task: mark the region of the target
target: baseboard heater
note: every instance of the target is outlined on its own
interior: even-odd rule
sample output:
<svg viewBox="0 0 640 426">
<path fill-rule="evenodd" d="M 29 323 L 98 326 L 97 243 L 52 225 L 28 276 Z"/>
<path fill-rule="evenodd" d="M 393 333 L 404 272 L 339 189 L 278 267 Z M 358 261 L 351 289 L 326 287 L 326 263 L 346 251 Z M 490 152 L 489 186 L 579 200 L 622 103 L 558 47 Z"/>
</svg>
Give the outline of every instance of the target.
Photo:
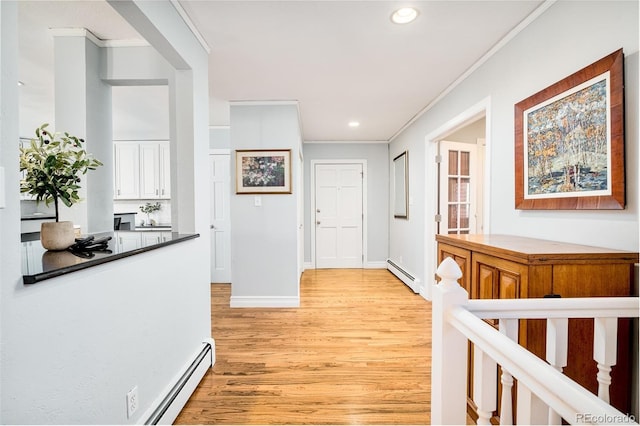
<svg viewBox="0 0 640 426">
<path fill-rule="evenodd" d="M 206 372 L 213 364 L 213 350 L 210 342 L 204 342 L 203 348 L 190 365 L 164 398 L 145 423 L 147 425 L 168 424 L 172 424 L 175 419 L 182 409 L 202 378 Z"/>
<path fill-rule="evenodd" d="M 397 277 L 411 289 L 415 293 L 419 293 L 419 284 L 420 280 L 416 278 L 410 273 L 398 265 L 390 259 L 387 259 L 387 269 Z"/>
</svg>

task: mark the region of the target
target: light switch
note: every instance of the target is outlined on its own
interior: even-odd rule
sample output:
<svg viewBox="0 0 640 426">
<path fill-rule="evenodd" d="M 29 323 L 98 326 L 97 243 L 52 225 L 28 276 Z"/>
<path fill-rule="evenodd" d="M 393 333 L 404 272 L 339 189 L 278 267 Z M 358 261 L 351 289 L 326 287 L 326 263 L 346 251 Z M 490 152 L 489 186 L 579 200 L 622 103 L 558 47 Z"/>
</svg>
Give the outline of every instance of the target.
<svg viewBox="0 0 640 426">
<path fill-rule="evenodd" d="M 254 206 L 259 207 L 263 206 L 262 205 L 262 200 L 261 196 L 255 196 L 254 199 Z"/>
<path fill-rule="evenodd" d="M 5 180 L 4 167 L 0 167 L 0 209 L 4 209 L 6 205 L 5 186 Z"/>
</svg>

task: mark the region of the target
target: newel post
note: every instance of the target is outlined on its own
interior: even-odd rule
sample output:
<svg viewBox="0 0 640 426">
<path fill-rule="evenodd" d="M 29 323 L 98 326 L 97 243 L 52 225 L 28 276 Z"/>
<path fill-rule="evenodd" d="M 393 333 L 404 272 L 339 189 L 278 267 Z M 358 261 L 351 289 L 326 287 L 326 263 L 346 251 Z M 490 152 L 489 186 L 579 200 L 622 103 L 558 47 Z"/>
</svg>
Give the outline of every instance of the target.
<svg viewBox="0 0 640 426">
<path fill-rule="evenodd" d="M 465 306 L 468 300 L 468 293 L 456 282 L 463 274 L 454 259 L 446 258 L 439 266 L 436 273 L 441 279 L 440 283 L 433 286 L 432 309 L 432 373 L 431 404 L 431 424 L 455 424 L 460 425 L 466 423 L 467 377 L 467 358 L 468 342 L 466 337 L 451 325 L 448 319 L 450 310 L 457 306 Z"/>
</svg>

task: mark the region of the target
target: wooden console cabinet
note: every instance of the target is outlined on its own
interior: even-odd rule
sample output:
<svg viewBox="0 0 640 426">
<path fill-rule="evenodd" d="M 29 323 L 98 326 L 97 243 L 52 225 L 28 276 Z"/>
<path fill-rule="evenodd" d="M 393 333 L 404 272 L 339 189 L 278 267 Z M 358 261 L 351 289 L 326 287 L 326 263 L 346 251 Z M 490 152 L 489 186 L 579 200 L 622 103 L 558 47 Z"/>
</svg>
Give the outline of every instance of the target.
<svg viewBox="0 0 640 426">
<path fill-rule="evenodd" d="M 633 294 L 634 282 L 634 264 L 639 262 L 638 253 L 506 235 L 437 235 L 439 263 L 446 257 L 451 257 L 460 265 L 463 275 L 459 283 L 468 291 L 470 299 L 536 298 L 552 295 L 563 297 L 596 297 L 629 296 Z M 593 320 L 571 319 L 569 323 L 569 339 L 568 364 L 564 373 L 591 391 L 597 393 L 597 367 L 593 357 Z M 630 319 L 620 319 L 618 329 L 618 352 L 617 363 L 612 370 L 611 403 L 625 414 L 630 411 L 631 368 L 631 340 Z M 519 343 L 544 360 L 546 324 L 544 320 L 520 320 Z M 477 418 L 470 398 L 469 413 L 473 419 Z M 472 378 L 470 373 L 468 393 L 472 396 Z"/>
</svg>

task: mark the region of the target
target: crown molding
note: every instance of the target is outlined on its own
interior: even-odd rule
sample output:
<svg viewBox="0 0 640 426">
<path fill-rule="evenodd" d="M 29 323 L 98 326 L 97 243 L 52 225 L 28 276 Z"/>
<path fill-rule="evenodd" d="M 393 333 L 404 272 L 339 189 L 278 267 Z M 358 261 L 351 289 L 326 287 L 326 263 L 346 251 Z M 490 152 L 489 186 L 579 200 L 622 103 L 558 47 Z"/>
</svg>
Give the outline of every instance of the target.
<svg viewBox="0 0 640 426">
<path fill-rule="evenodd" d="M 319 140 L 313 141 L 305 141 L 304 144 L 362 144 L 387 144 L 390 142 L 386 140 L 323 140 L 325 141 Z"/>
<path fill-rule="evenodd" d="M 290 105 L 294 105 L 298 106 L 300 101 L 294 100 L 248 100 L 238 101 L 232 100 L 228 103 L 233 106 L 277 106 Z"/>
<path fill-rule="evenodd" d="M 445 97 L 481 66 L 491 58 L 530 24 L 534 21 L 548 9 L 558 0 L 546 0 L 514 28 L 468 69 L 451 84 L 446 88 L 433 100 L 429 104 L 419 111 L 395 133 L 391 137 L 388 142 L 391 142 Z"/>
<path fill-rule="evenodd" d="M 181 5 L 178 0 L 171 0 L 171 3 L 174 7 L 189 29 L 196 38 L 200 44 L 205 50 L 209 54 L 211 53 L 211 49 L 207 42 L 182 6 Z"/>
<path fill-rule="evenodd" d="M 150 45 L 147 41 L 140 39 L 107 40 L 102 40 L 97 37 L 89 30 L 85 28 L 50 28 L 49 30 L 53 37 L 82 37 L 86 38 L 99 47 L 146 47 Z"/>
</svg>

